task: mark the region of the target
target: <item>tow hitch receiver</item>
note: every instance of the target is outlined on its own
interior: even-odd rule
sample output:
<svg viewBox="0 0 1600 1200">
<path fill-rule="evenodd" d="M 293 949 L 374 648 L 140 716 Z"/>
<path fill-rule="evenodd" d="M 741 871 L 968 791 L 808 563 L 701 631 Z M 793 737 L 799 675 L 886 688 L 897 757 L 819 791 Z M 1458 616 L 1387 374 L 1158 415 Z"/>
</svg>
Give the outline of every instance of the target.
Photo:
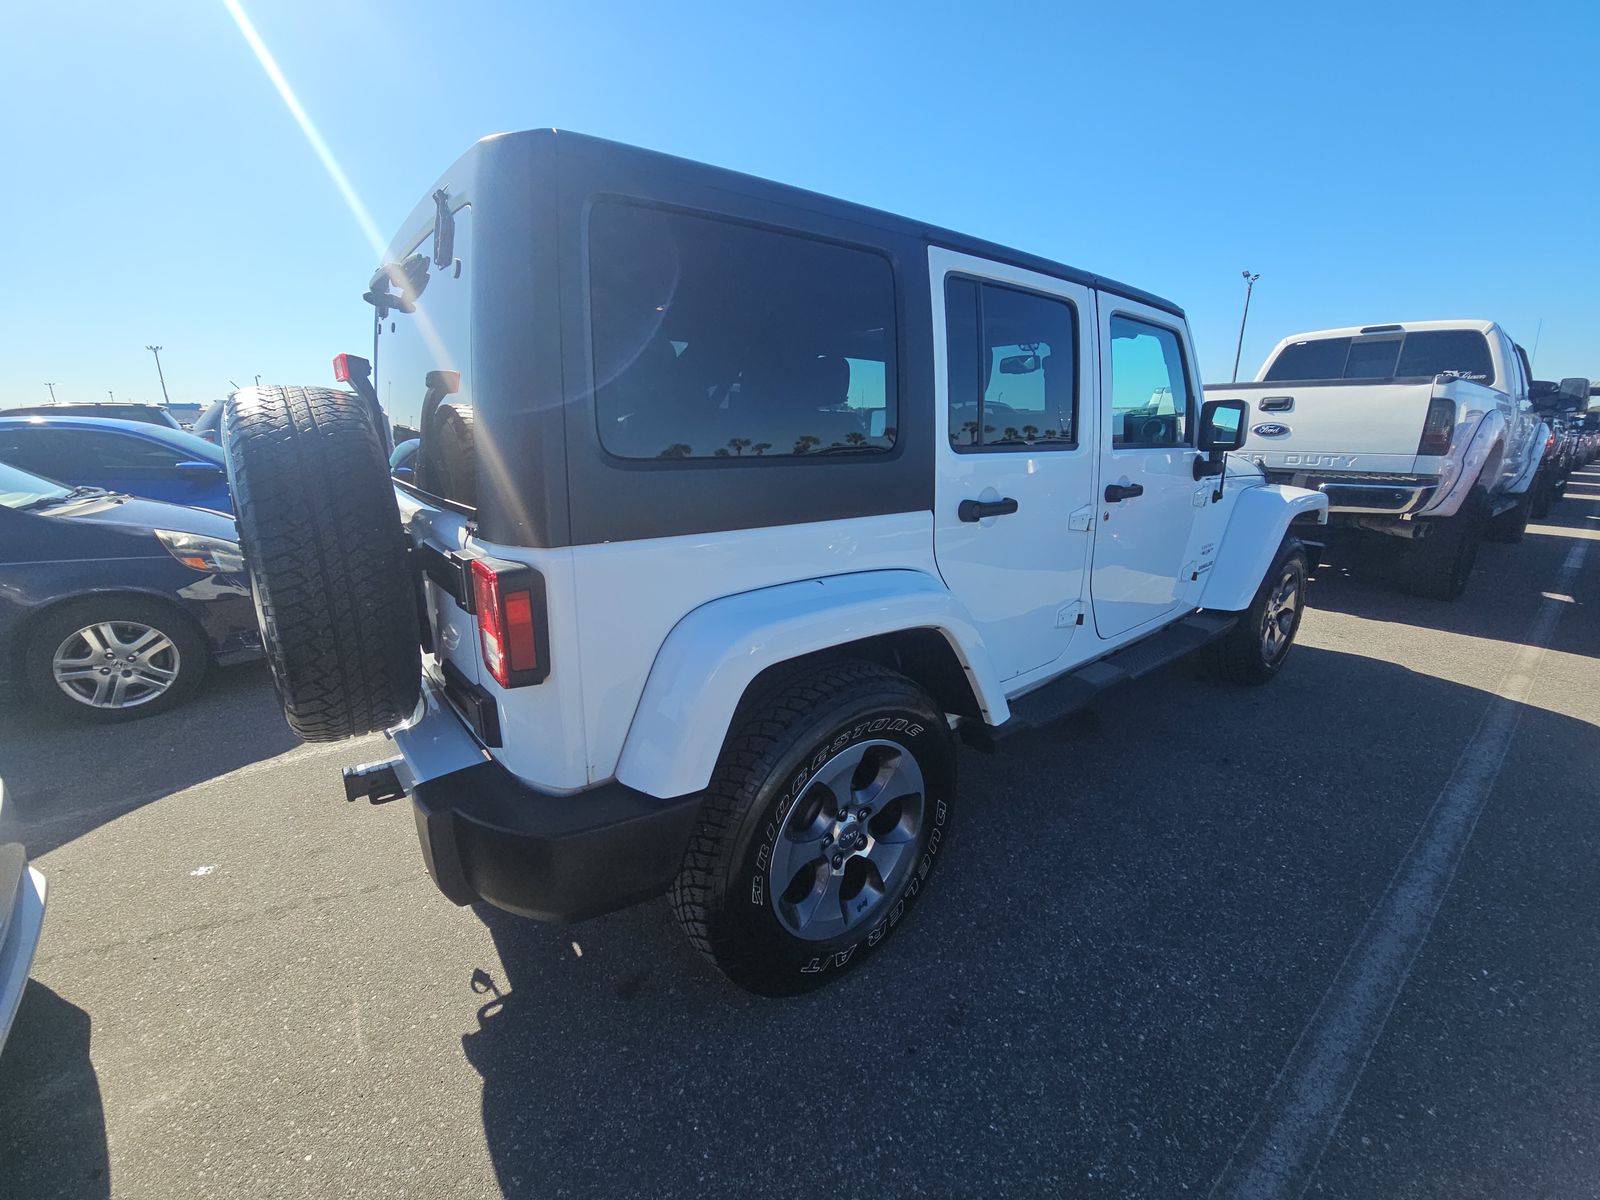
<svg viewBox="0 0 1600 1200">
<path fill-rule="evenodd" d="M 406 794 L 396 772 L 396 765 L 401 762 L 401 758 L 369 763 L 344 768 L 342 773 L 347 802 L 363 798 L 376 805 L 403 798 Z"/>
</svg>

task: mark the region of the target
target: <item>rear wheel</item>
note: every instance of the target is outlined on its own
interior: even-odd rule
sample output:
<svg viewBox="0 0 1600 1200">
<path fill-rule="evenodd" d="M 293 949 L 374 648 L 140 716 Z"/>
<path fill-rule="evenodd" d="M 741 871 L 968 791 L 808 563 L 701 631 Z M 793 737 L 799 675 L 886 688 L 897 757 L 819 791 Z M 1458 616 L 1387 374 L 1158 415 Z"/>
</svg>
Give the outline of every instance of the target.
<svg viewBox="0 0 1600 1200">
<path fill-rule="evenodd" d="M 414 585 L 407 564 L 407 550 L 383 445 L 366 404 L 356 394 L 315 388 L 253 387 L 229 396 L 224 417 L 224 445 L 240 535 L 268 663 L 290 727 L 305 741 L 333 741 L 387 728 L 411 715 L 420 693 L 420 650 Z"/>
<path fill-rule="evenodd" d="M 1263 579 L 1256 596 L 1233 630 L 1213 644 L 1210 650 L 1212 673 L 1221 679 L 1244 684 L 1264 684 L 1278 673 L 1292 648 L 1304 608 L 1309 568 L 1305 547 L 1296 538 L 1287 538 Z"/>
<path fill-rule="evenodd" d="M 1529 519 L 1533 515 L 1534 487 L 1530 487 L 1527 491 L 1517 497 L 1512 507 L 1485 522 L 1483 535 L 1485 540 L 1498 543 L 1513 544 L 1522 542 Z"/>
<path fill-rule="evenodd" d="M 1397 548 L 1396 564 L 1399 572 L 1398 583 L 1404 591 L 1425 598 L 1453 601 L 1463 594 L 1475 565 L 1483 534 L 1483 500 L 1480 493 L 1474 493 L 1455 516 L 1435 522 L 1427 537 Z"/>
<path fill-rule="evenodd" d="M 693 944 L 736 984 L 763 995 L 795 994 L 825 984 L 870 956 L 902 922 L 924 890 L 948 834 L 955 779 L 954 746 L 946 717 L 919 686 L 877 664 L 844 662 L 798 670 L 772 682 L 740 709 L 705 797 L 701 819 L 671 893 L 675 914 Z"/>
<path fill-rule="evenodd" d="M 207 671 L 210 656 L 206 642 L 190 620 L 176 608 L 145 597 L 108 595 L 78 600 L 48 613 L 30 629 L 24 667 L 31 690 L 42 706 L 59 716 L 101 722 L 117 722 L 152 715 L 175 706 L 195 691 Z"/>
</svg>

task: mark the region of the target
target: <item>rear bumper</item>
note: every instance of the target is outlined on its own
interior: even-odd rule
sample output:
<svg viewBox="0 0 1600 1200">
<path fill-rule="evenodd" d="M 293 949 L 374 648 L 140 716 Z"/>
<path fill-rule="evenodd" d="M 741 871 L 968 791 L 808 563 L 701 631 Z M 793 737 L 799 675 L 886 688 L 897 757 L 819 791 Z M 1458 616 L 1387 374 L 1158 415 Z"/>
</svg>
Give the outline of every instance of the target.
<svg viewBox="0 0 1600 1200">
<path fill-rule="evenodd" d="M 1329 497 L 1329 514 L 1350 514 L 1400 517 L 1418 512 L 1426 506 L 1433 497 L 1437 486 L 1434 481 L 1402 478 L 1388 479 L 1371 477 L 1350 479 L 1269 471 L 1269 478 L 1278 483 L 1287 483 L 1321 492 Z"/>
<path fill-rule="evenodd" d="M 676 874 L 701 809 L 699 794 L 664 801 L 614 782 L 573 794 L 548 793 L 525 783 L 485 753 L 433 679 L 427 678 L 417 717 L 392 735 L 403 756 L 393 763 L 395 781 L 411 798 L 425 865 L 440 891 L 457 905 L 484 901 L 525 916 L 548 921 L 574 921 L 611 911 L 665 892 Z"/>
<path fill-rule="evenodd" d="M 417 830 L 428 872 L 445 896 L 460 906 L 482 900 L 521 915 L 547 921 L 574 921 L 612 911 L 665 892 L 677 872 L 700 810 L 699 795 L 663 801 L 614 783 L 573 795 L 550 795 L 533 789 L 491 760 L 416 785 L 411 793 Z"/>
</svg>

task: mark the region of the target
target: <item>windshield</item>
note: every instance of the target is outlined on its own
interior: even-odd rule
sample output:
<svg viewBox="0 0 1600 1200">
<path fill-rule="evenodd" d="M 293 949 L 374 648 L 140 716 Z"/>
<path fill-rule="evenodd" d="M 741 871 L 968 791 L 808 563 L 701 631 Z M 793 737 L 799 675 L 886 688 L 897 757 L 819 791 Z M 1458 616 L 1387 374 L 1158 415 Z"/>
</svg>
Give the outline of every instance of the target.
<svg viewBox="0 0 1600 1200">
<path fill-rule="evenodd" d="M 1350 336 L 1310 339 L 1285 345 L 1269 366 L 1262 380 L 1269 382 L 1350 379 L 1432 378 L 1440 373 L 1454 373 L 1471 380 L 1492 385 L 1495 377 L 1487 336 L 1477 330 L 1426 330 L 1358 338 Z"/>
<path fill-rule="evenodd" d="M 71 493 L 69 489 L 46 479 L 0 462 L 0 506 L 18 510 L 33 508 L 43 504 L 66 499 Z"/>
</svg>

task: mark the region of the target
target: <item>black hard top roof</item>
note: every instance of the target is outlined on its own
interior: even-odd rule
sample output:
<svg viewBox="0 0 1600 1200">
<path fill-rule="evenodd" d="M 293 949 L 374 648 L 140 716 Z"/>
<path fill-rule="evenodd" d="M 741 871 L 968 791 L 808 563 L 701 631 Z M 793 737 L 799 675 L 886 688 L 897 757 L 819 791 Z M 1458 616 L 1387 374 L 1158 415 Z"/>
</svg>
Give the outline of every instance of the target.
<svg viewBox="0 0 1600 1200">
<path fill-rule="evenodd" d="M 573 132 L 548 128 L 496 135 L 481 140 L 464 158 L 491 144 L 552 137 L 564 142 L 577 140 L 610 154 L 648 159 L 654 171 L 692 171 L 698 180 L 742 194 L 756 196 L 874 226 L 890 228 L 917 236 L 944 248 L 996 260 L 1123 296 L 1183 317 L 1185 312 L 1174 302 L 1118 281 L 1019 250 L 954 232 L 937 226 L 804 189 L 654 151 Z"/>
</svg>

